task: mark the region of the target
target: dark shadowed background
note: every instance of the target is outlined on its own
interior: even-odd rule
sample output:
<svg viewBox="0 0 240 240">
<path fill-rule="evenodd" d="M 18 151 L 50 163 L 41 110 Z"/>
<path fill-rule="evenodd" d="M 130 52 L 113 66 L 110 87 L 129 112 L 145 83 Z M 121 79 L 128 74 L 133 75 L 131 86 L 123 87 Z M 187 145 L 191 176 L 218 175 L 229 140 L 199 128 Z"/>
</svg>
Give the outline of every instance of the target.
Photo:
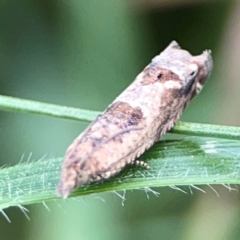
<svg viewBox="0 0 240 240">
<path fill-rule="evenodd" d="M 83 1 L 75 0 L 18 0 L 12 1 L 0 0 L 0 94 L 64 105 L 102 111 L 135 77 L 150 61 L 152 57 L 162 51 L 173 39 L 194 54 L 199 54 L 205 49 L 213 50 L 214 70 L 202 92 L 190 105 L 181 119 L 185 121 L 231 125 L 240 125 L 240 78 L 240 2 L 227 0 L 194 0 L 144 0 L 124 1 L 100 0 Z M 214 186 L 220 197 L 207 186 L 202 188 L 206 193 L 195 190 L 186 194 L 170 188 L 157 188 L 159 196 L 139 190 L 126 193 L 125 202 L 116 193 L 98 194 L 65 201 L 61 200 L 47 203 L 28 206 L 30 222 L 18 208 L 12 208 L 5 211 L 13 223 L 8 223 L 2 214 L 0 216 L 0 238 L 5 240 L 80 239 L 88 240 L 99 239 L 129 240 L 134 239 L 156 239 L 167 240 L 172 239 L 193 240 L 208 239 L 215 240 L 240 239 L 240 204 L 238 191 L 229 191 L 225 186 Z M 62 156 L 70 143 L 88 124 L 36 115 L 6 112 L 0 112 L 0 164 L 14 165 L 22 159 L 38 160 L 44 156 Z"/>
</svg>

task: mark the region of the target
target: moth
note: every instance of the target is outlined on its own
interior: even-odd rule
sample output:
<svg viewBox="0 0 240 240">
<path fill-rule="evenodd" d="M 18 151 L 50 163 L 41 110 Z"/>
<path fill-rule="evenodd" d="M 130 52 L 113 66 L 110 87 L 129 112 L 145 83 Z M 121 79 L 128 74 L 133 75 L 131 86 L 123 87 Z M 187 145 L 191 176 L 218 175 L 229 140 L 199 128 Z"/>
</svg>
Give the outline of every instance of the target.
<svg viewBox="0 0 240 240">
<path fill-rule="evenodd" d="M 143 152 L 151 147 L 164 133 L 172 128 L 174 124 L 179 118 L 187 104 L 196 94 L 200 92 L 204 84 L 212 69 L 212 59 L 210 50 L 203 51 L 201 55 L 193 56 L 187 51 L 181 48 L 176 41 L 172 41 L 164 51 L 152 59 L 151 63 L 138 75 L 131 85 L 114 100 L 103 113 L 98 116 L 73 142 L 67 149 L 61 169 L 60 181 L 57 188 L 58 195 L 65 198 L 77 187 L 108 178 L 116 174 L 128 164 L 136 162 L 144 165 L 144 163 L 136 160 Z"/>
</svg>

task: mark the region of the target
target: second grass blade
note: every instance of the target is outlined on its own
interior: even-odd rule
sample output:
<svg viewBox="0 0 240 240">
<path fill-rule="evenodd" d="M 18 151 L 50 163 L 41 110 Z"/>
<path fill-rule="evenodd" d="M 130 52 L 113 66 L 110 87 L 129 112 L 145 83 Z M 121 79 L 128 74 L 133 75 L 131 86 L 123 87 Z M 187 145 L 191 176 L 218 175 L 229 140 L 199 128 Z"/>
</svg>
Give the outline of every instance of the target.
<svg viewBox="0 0 240 240">
<path fill-rule="evenodd" d="M 156 144 L 149 150 L 142 155 L 140 159 L 147 162 L 150 168 L 146 169 L 139 166 L 128 166 L 118 175 L 106 181 L 81 187 L 71 194 L 77 196 L 110 191 L 114 191 L 164 186 L 176 186 L 207 184 L 226 184 L 231 183 L 236 184 L 240 183 L 240 141 L 216 139 L 189 137 L 183 139 L 177 139 L 161 141 Z M 11 167 L 0 170 L 0 209 L 8 207 L 42 202 L 58 198 L 55 191 L 59 176 L 60 165 L 62 160 L 60 157 L 53 159 L 48 159 L 30 163 L 24 163 Z"/>
</svg>

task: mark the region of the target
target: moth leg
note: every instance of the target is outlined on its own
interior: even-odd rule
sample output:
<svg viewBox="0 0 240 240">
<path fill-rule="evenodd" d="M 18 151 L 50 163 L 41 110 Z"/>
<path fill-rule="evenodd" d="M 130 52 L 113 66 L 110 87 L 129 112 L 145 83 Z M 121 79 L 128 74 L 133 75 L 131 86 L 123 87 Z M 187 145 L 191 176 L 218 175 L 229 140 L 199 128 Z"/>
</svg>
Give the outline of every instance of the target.
<svg viewBox="0 0 240 240">
<path fill-rule="evenodd" d="M 138 159 L 138 160 L 133 161 L 132 164 L 141 166 L 146 168 L 150 168 L 148 164 L 147 163 L 143 161 Z"/>
</svg>

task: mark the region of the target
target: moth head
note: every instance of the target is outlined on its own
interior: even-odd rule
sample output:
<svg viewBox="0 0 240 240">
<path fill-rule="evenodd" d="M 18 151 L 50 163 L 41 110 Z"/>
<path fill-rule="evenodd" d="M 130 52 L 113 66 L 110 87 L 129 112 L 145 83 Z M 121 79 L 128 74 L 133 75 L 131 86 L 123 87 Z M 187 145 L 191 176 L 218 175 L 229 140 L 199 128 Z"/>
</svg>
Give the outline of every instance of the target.
<svg viewBox="0 0 240 240">
<path fill-rule="evenodd" d="M 181 48 L 177 42 L 173 40 L 169 45 L 161 54 L 155 57 L 150 64 L 150 68 L 158 68 L 159 66 L 167 71 L 168 71 L 174 75 L 174 80 L 177 83 L 179 83 L 180 89 L 180 94 L 185 94 L 190 99 L 198 93 L 202 88 L 202 87 L 210 73 L 212 69 L 212 62 L 211 51 L 207 50 L 200 55 L 194 56 L 187 51 Z M 170 76 L 169 80 L 171 81 L 173 80 Z"/>
<path fill-rule="evenodd" d="M 213 66 L 213 61 L 211 55 L 211 51 L 209 50 L 205 50 L 202 54 L 194 57 L 193 58 L 195 62 L 199 67 L 198 75 L 197 80 L 197 87 L 196 91 L 197 93 L 200 92 L 206 80 L 210 74 Z"/>
</svg>

